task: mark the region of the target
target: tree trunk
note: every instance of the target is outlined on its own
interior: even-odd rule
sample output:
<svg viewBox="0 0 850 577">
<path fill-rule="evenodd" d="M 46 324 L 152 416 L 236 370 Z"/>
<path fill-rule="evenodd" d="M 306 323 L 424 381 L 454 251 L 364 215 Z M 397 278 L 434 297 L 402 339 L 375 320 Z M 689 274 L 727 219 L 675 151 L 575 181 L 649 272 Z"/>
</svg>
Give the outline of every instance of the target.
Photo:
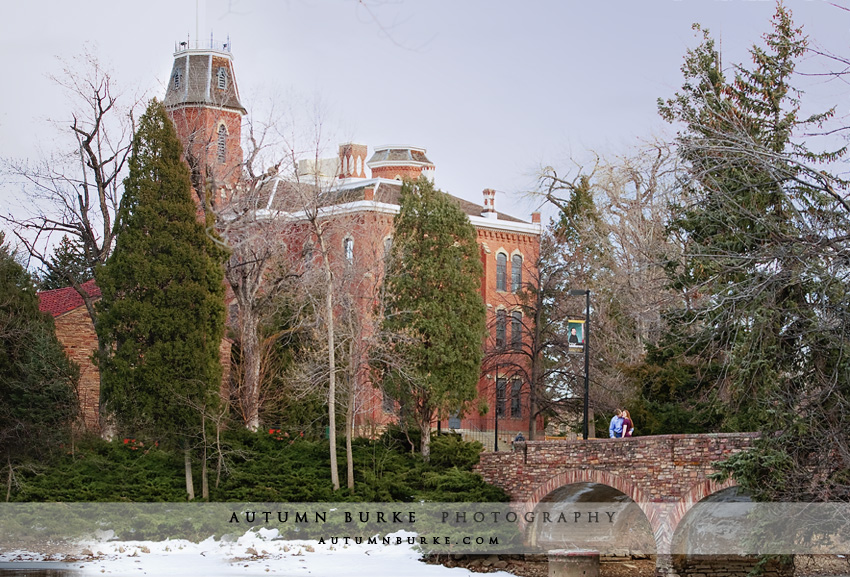
<svg viewBox="0 0 850 577">
<path fill-rule="evenodd" d="M 191 457 L 190 450 L 187 446 L 184 450 L 184 464 L 186 487 L 188 499 L 190 501 L 194 500 L 195 496 L 192 472 Z"/>
<path fill-rule="evenodd" d="M 335 492 L 340 488 L 336 445 L 336 407 L 335 400 L 336 390 L 335 339 L 334 307 L 333 275 L 328 257 L 327 248 L 323 234 L 319 226 L 314 222 L 314 229 L 319 240 L 326 282 L 326 295 L 325 310 L 327 335 L 329 382 L 328 401 L 330 458 L 332 487 Z"/>
<path fill-rule="evenodd" d="M 329 419 L 329 433 L 331 477 L 334 492 L 340 488 L 337 457 L 336 446 L 336 434 L 335 375 L 336 371 L 335 362 L 335 345 L 333 312 L 333 290 L 329 285 L 326 300 L 326 315 L 329 373 L 328 407 Z M 328 277 L 331 273 L 328 269 Z"/>
<path fill-rule="evenodd" d="M 217 455 L 216 470 L 216 476 L 215 487 L 218 488 L 220 484 L 223 461 L 223 455 L 221 441 L 221 423 L 217 421 L 216 426 L 216 451 Z"/>
<path fill-rule="evenodd" d="M 354 477 L 353 454 L 352 442 L 354 425 L 354 411 L 355 393 L 353 382 L 349 385 L 348 404 L 346 415 L 346 454 L 347 476 L 347 486 L 350 490 L 354 488 Z"/>
<path fill-rule="evenodd" d="M 240 322 L 240 349 L 243 372 L 243 378 L 241 400 L 246 427 L 249 431 L 256 432 L 259 428 L 260 376 L 261 357 L 258 332 L 259 322 L 257 316 L 248 303 L 243 303 L 239 310 Z"/>
<path fill-rule="evenodd" d="M 206 425 L 205 418 L 202 422 L 202 433 L 203 443 L 201 480 L 202 484 L 202 499 L 209 501 L 208 467 L 207 461 L 208 457 L 208 449 Z"/>
<path fill-rule="evenodd" d="M 420 430 L 421 434 L 420 451 L 424 462 L 430 462 L 430 447 L 431 425 L 431 417 L 430 416 L 424 417 L 420 420 Z"/>
<path fill-rule="evenodd" d="M 5 502 L 9 502 L 10 500 L 13 481 L 13 470 L 9 455 L 7 455 L 8 476 L 7 477 L 7 490 Z"/>
<path fill-rule="evenodd" d="M 204 457 L 202 461 L 202 499 L 209 501 L 209 492 L 208 473 L 208 469 L 206 455 L 206 448 L 204 451 Z"/>
</svg>

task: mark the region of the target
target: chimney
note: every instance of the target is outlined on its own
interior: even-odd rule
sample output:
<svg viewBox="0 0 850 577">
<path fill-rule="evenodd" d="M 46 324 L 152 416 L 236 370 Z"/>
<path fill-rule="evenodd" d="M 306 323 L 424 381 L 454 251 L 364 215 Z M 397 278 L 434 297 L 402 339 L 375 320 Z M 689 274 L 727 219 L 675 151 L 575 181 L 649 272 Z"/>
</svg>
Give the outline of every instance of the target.
<svg viewBox="0 0 850 577">
<path fill-rule="evenodd" d="M 484 204 L 482 212 L 482 216 L 486 218 L 496 219 L 498 218 L 497 213 L 495 207 L 495 191 L 492 189 L 483 189 Z"/>
<path fill-rule="evenodd" d="M 541 222 L 541 213 L 536 211 L 532 213 L 532 223 L 535 224 L 540 224 Z"/>
<path fill-rule="evenodd" d="M 339 178 L 343 179 L 348 178 L 366 178 L 365 172 L 367 151 L 367 145 L 352 143 L 339 144 L 339 161 L 340 169 Z"/>
</svg>

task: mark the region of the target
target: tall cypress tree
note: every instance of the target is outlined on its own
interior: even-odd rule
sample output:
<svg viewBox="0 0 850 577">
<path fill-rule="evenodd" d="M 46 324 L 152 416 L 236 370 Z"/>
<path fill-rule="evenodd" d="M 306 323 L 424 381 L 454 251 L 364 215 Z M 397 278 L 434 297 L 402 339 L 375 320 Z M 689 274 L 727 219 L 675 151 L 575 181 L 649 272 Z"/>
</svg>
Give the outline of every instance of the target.
<svg viewBox="0 0 850 577">
<path fill-rule="evenodd" d="M 14 471 L 17 466 L 29 460 L 36 459 L 58 446 L 59 442 L 69 434 L 71 423 L 79 412 L 75 386 L 79 371 L 77 367 L 69 361 L 55 335 L 52 319 L 40 310 L 33 280 L 5 246 L 0 232 L 0 457 L 0 470 L 6 473 L 6 498 L 8 502 L 14 483 Z"/>
<path fill-rule="evenodd" d="M 475 230 L 466 215 L 449 196 L 433 187 L 432 183 L 423 177 L 417 182 L 405 182 L 401 189 L 400 210 L 394 221 L 395 233 L 386 279 L 387 305 L 384 326 L 386 333 L 402 335 L 396 344 L 396 351 L 409 371 L 390 370 L 383 384 L 401 404 L 404 411 L 414 419 L 422 434 L 421 449 L 424 458 L 428 460 L 431 423 L 438 410 L 456 411 L 476 396 L 485 332 L 485 308 L 480 292 L 482 268 Z"/>
<path fill-rule="evenodd" d="M 141 118 L 135 137 L 119 215 L 119 235 L 114 253 L 96 275 L 103 295 L 100 305 L 99 336 L 109 343 L 107 356 L 101 359 L 104 407 L 126 432 L 145 432 L 186 451 L 187 490 L 192 497 L 189 453 L 192 437 L 203 431 L 203 408 L 216 405 L 222 374 L 218 352 L 224 331 L 223 277 L 222 257 L 196 215 L 196 206 L 192 198 L 188 168 L 181 158 L 182 147 L 162 104 L 154 100 Z"/>
</svg>

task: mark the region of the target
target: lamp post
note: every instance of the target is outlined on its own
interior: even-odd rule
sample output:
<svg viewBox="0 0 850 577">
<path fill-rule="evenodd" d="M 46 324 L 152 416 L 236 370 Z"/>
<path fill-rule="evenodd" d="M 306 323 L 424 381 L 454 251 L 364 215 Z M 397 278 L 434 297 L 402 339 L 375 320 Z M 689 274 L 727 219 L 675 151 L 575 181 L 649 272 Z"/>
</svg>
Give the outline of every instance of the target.
<svg viewBox="0 0 850 577">
<path fill-rule="evenodd" d="M 583 425 L 583 439 L 587 441 L 589 433 L 589 350 L 590 302 L 590 289 L 572 289 L 568 291 L 570 296 L 579 296 L 584 295 L 586 298 L 585 322 L 583 338 L 584 344 L 584 382 Z"/>
</svg>

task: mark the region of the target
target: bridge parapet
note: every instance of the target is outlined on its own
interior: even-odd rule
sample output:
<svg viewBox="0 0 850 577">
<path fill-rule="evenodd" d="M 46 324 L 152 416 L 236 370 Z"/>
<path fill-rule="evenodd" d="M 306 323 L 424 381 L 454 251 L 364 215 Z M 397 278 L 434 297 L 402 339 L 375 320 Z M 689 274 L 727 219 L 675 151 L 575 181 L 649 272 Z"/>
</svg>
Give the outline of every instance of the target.
<svg viewBox="0 0 850 577">
<path fill-rule="evenodd" d="M 592 439 L 585 441 L 530 441 L 516 445 L 513 452 L 483 453 L 477 468 L 485 480 L 506 490 L 514 501 L 538 502 L 554 489 L 575 482 L 598 482 L 611 485 L 636 500 L 671 502 L 687 498 L 696 485 L 707 483 L 707 476 L 715 470 L 713 464 L 751 446 L 758 433 L 719 433 L 692 435 L 666 435 L 613 439 Z M 698 500 L 706 495 L 694 495 Z"/>
</svg>

